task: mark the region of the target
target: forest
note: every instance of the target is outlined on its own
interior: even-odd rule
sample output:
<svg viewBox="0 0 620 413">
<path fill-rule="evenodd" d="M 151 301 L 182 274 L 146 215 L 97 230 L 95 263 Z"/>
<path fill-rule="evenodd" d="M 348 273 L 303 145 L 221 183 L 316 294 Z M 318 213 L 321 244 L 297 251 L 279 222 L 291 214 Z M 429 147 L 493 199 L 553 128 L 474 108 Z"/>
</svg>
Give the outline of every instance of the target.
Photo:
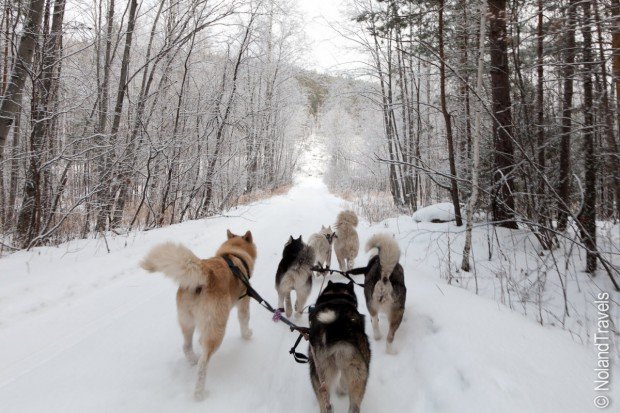
<svg viewBox="0 0 620 413">
<path fill-rule="evenodd" d="M 443 200 L 454 204 L 455 224 L 468 226 L 461 269 L 470 270 L 471 229 L 482 212 L 494 226 L 531 231 L 543 250 L 552 250 L 566 240 L 586 253 L 586 272 L 604 271 L 617 288 L 619 273 L 611 258 L 619 253 L 617 244 L 600 248 L 597 222 L 616 223 L 620 217 L 620 6 L 618 0 L 426 1 L 394 0 L 353 0 L 345 2 L 346 19 L 334 26 L 335 35 L 346 38 L 366 59 L 356 66 L 321 73 L 303 68 L 303 19 L 292 1 L 116 0 L 5 0 L 1 2 L 1 40 L 0 176 L 2 248 L 10 252 L 100 234 L 153 228 L 214 215 L 234 205 L 265 196 L 290 185 L 297 161 L 310 134 L 328 137 L 328 187 L 337 193 L 346 189 L 357 196 L 372 193 L 384 209 L 413 214 L 419 207 Z"/>
</svg>

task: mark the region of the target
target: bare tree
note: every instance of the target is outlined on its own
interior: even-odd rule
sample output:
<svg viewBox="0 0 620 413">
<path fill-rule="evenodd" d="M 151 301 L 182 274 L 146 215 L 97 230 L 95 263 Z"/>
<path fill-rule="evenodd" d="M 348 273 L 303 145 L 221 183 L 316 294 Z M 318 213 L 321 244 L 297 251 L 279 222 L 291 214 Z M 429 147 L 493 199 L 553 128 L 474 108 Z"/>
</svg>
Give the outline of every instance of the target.
<svg viewBox="0 0 620 413">
<path fill-rule="evenodd" d="M 440 94 L 441 108 L 445 124 L 447 141 L 450 172 L 450 189 L 451 197 L 455 213 L 456 226 L 462 226 L 462 222 L 458 188 L 454 149 L 454 142 L 452 130 L 452 123 L 451 116 L 447 108 L 446 97 L 446 82 L 445 63 L 444 40 L 444 10 L 445 4 L 444 0 L 439 0 L 438 38 L 439 48 L 440 86 Z"/>
<path fill-rule="evenodd" d="M 514 200 L 514 160 L 513 133 L 509 67 L 508 65 L 506 16 L 506 0 L 488 0 L 490 28 L 489 33 L 491 64 L 491 87 L 493 102 L 494 128 L 494 168 L 493 177 L 495 184 L 493 199 L 493 217 L 496 224 L 503 227 L 517 229 L 517 224 L 514 218 L 515 205 Z"/>
<path fill-rule="evenodd" d="M 10 79 L 0 103 L 0 161 L 3 157 L 3 151 L 5 143 L 16 114 L 20 109 L 18 97 L 22 92 L 33 57 L 35 50 L 37 37 L 41 29 L 41 23 L 45 0 L 31 0 L 28 6 L 28 10 L 26 20 L 22 32 L 14 65 L 12 70 Z"/>
</svg>

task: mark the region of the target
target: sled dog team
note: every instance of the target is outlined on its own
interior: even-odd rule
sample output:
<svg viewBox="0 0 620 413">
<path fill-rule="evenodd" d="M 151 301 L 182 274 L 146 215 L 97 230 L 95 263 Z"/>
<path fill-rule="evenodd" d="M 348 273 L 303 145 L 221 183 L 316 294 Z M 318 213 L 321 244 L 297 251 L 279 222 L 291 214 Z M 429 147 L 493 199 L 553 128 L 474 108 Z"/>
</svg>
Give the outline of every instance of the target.
<svg viewBox="0 0 620 413">
<path fill-rule="evenodd" d="M 252 334 L 249 324 L 249 310 L 250 298 L 243 283 L 237 278 L 239 274 L 249 279 L 252 275 L 257 252 L 251 231 L 239 236 L 227 230 L 227 239 L 212 258 L 200 259 L 184 246 L 170 242 L 154 247 L 142 261 L 141 266 L 149 272 L 159 271 L 176 281 L 179 285 L 177 296 L 178 319 L 184 339 L 183 350 L 188 361 L 193 365 L 198 364 L 198 375 L 194 395 L 199 401 L 205 397 L 205 381 L 209 360 L 222 342 L 231 309 L 236 306 L 242 338 L 249 339 Z M 331 260 L 332 245 L 341 271 L 347 271 L 351 274 L 364 274 L 364 293 L 375 339 L 380 341 L 379 313 L 385 314 L 389 322 L 386 351 L 393 354 L 392 342 L 403 317 L 406 295 L 403 269 L 399 262 L 400 250 L 394 238 L 387 234 L 375 234 L 366 243 L 366 252 L 371 252 L 369 261 L 365 267 L 353 268 L 359 249 L 359 240 L 356 228 L 359 220 L 353 211 L 343 211 L 338 214 L 334 230 L 329 226 L 310 236 L 307 244 L 300 238 L 289 237 L 276 272 L 275 285 L 278 295 L 278 307 L 288 318 L 294 313 L 298 318 L 304 310 L 312 288 L 314 266 L 329 267 Z M 331 412 L 330 390 L 337 379 L 337 395 L 349 394 L 349 413 L 359 412 L 367 381 L 371 355 L 369 342 L 365 330 L 365 318 L 358 310 L 358 303 L 353 283 L 339 283 L 329 280 L 309 312 L 309 358 L 311 382 L 322 413 Z M 193 349 L 193 334 L 197 327 L 202 353 L 198 356 Z M 295 305 L 290 299 L 295 290 Z"/>
</svg>

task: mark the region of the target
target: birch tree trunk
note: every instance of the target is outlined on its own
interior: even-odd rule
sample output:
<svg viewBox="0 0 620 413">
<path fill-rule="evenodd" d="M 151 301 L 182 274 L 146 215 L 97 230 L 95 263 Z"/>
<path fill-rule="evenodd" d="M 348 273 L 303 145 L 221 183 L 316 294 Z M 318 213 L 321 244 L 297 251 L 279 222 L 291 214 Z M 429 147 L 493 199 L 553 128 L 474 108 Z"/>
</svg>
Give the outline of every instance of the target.
<svg viewBox="0 0 620 413">
<path fill-rule="evenodd" d="M 472 150 L 473 165 L 472 170 L 472 190 L 470 198 L 468 202 L 466 221 L 466 234 L 461 269 L 466 272 L 470 272 L 470 255 L 472 242 L 473 214 L 477 201 L 479 190 L 480 158 L 481 126 L 481 115 L 483 102 L 477 100 L 476 109 Z M 481 0 L 480 8 L 479 43 L 476 94 L 479 100 L 483 95 L 484 48 L 487 8 L 486 0 Z"/>
</svg>

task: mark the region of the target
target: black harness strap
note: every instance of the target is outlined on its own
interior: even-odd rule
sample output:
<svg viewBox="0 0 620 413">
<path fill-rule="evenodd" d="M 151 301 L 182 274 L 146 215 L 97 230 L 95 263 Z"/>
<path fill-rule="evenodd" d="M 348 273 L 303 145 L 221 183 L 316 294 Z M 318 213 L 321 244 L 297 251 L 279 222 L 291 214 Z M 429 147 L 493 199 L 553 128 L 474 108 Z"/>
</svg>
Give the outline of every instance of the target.
<svg viewBox="0 0 620 413">
<path fill-rule="evenodd" d="M 273 314 L 278 313 L 278 320 L 288 325 L 291 331 L 296 331 L 305 337 L 307 337 L 310 328 L 298 326 L 280 314 L 280 311 L 271 306 L 267 301 L 263 299 L 260 295 L 251 285 L 248 277 L 240 271 L 238 267 L 235 266 L 231 259 L 226 255 L 221 256 L 225 261 L 235 276 L 243 283 L 246 288 L 246 293 L 241 298 L 247 295 L 248 296 L 254 299 L 263 307 Z M 240 259 L 237 255 L 235 257 Z"/>
<path fill-rule="evenodd" d="M 329 267 L 324 268 L 319 265 L 317 265 L 312 268 L 312 271 L 323 273 L 331 273 L 329 274 L 337 273 L 343 276 L 356 285 L 364 288 L 364 284 L 356 282 L 351 276 L 350 274 L 354 274 L 357 275 L 366 273 L 367 267 L 359 268 L 348 271 L 341 271 L 329 268 Z"/>
<path fill-rule="evenodd" d="M 238 259 L 242 264 L 245 270 L 245 274 L 246 274 L 248 278 L 251 273 L 248 263 L 240 256 L 236 254 L 232 253 L 229 253 L 224 256 L 227 258 L 229 257 L 227 256 L 231 256 Z M 230 268 L 230 263 L 229 266 Z"/>
<path fill-rule="evenodd" d="M 296 362 L 301 364 L 305 364 L 309 362 L 309 360 L 308 356 L 302 353 L 297 352 L 296 350 L 298 345 L 300 344 L 302 337 L 306 336 L 302 333 L 300 333 L 293 346 L 289 351 L 289 354 L 292 354 Z"/>
</svg>

